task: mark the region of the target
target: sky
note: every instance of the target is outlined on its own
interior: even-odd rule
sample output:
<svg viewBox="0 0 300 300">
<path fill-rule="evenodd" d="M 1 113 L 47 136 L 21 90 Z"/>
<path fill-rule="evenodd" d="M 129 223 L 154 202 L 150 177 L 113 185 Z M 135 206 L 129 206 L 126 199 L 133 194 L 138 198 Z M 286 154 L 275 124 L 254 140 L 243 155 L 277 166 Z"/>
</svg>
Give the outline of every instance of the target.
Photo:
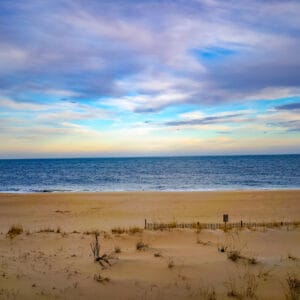
<svg viewBox="0 0 300 300">
<path fill-rule="evenodd" d="M 280 0 L 257 1 L 179 0 L 136 1 L 132 0 L 101 1 L 91 0 L 0 0 L 0 158 L 152 156 L 177 155 L 218 155 L 300 153 L 300 1 Z"/>
</svg>

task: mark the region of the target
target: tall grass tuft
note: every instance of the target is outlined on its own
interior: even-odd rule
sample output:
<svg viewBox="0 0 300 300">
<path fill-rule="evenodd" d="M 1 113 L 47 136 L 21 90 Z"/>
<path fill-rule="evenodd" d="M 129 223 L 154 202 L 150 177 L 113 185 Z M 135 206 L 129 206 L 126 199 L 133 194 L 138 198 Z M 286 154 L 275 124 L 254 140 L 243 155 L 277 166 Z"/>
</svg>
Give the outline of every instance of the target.
<svg viewBox="0 0 300 300">
<path fill-rule="evenodd" d="M 98 240 L 100 233 L 97 231 L 95 231 L 94 234 L 95 239 L 90 245 L 92 253 L 93 253 L 94 259 L 96 262 L 99 259 L 100 255 L 100 247 L 99 238 Z"/>
<path fill-rule="evenodd" d="M 287 300 L 296 300 L 300 299 L 300 280 L 293 274 L 288 274 L 286 279 L 287 285 L 287 291 L 285 295 Z"/>
<path fill-rule="evenodd" d="M 20 225 L 12 225 L 9 229 L 6 235 L 8 237 L 11 239 L 15 238 L 14 237 L 23 233 L 23 227 Z"/>
</svg>

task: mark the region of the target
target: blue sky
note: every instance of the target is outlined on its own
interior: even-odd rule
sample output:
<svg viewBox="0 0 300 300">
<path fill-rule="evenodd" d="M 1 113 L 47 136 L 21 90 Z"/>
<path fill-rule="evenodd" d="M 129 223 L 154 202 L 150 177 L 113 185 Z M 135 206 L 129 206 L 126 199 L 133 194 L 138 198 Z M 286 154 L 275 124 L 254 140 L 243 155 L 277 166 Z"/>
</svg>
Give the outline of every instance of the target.
<svg viewBox="0 0 300 300">
<path fill-rule="evenodd" d="M 41 157 L 171 155 L 206 155 L 270 153 L 300 153 L 300 1 L 219 1 L 215 0 L 191 1 L 88 1 L 71 0 L 17 1 L 1 0 L 0 8 L 0 158 Z"/>
</svg>

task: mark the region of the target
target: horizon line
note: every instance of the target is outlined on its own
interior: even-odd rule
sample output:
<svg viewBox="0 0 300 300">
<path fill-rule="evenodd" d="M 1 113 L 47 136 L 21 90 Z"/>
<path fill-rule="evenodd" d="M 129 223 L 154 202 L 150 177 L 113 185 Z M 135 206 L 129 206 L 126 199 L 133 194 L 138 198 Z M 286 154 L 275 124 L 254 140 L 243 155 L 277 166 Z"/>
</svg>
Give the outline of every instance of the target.
<svg viewBox="0 0 300 300">
<path fill-rule="evenodd" d="M 250 156 L 283 156 L 300 155 L 300 153 L 285 153 L 269 154 L 263 153 L 265 154 L 218 154 L 196 155 L 154 155 L 126 156 L 85 156 L 81 157 L 77 156 L 71 157 L 34 157 L 6 158 L 1 158 L 0 156 L 0 160 L 53 160 L 58 159 L 56 160 L 63 159 L 112 159 L 133 158 L 178 158 L 199 157 L 220 157 L 224 156 L 229 157 Z"/>
</svg>

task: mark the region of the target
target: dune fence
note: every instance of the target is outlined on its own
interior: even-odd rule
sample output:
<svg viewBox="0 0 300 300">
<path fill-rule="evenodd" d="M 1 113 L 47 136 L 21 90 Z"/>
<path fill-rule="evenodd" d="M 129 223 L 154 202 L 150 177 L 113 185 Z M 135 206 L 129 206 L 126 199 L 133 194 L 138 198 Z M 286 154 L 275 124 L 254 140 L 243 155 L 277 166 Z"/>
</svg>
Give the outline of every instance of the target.
<svg viewBox="0 0 300 300">
<path fill-rule="evenodd" d="M 148 222 L 145 218 L 144 229 L 148 230 L 152 230 L 175 229 L 175 228 L 182 229 L 208 229 L 215 230 L 220 229 L 225 230 L 223 229 L 244 228 L 253 228 L 260 227 L 273 228 L 285 226 L 294 226 L 296 227 L 300 225 L 300 221 L 295 221 L 289 222 L 285 221 L 273 222 L 246 222 L 242 221 L 238 222 L 226 223 L 202 223 L 198 222 L 184 223 L 173 222 L 169 223 L 164 223 Z"/>
</svg>

